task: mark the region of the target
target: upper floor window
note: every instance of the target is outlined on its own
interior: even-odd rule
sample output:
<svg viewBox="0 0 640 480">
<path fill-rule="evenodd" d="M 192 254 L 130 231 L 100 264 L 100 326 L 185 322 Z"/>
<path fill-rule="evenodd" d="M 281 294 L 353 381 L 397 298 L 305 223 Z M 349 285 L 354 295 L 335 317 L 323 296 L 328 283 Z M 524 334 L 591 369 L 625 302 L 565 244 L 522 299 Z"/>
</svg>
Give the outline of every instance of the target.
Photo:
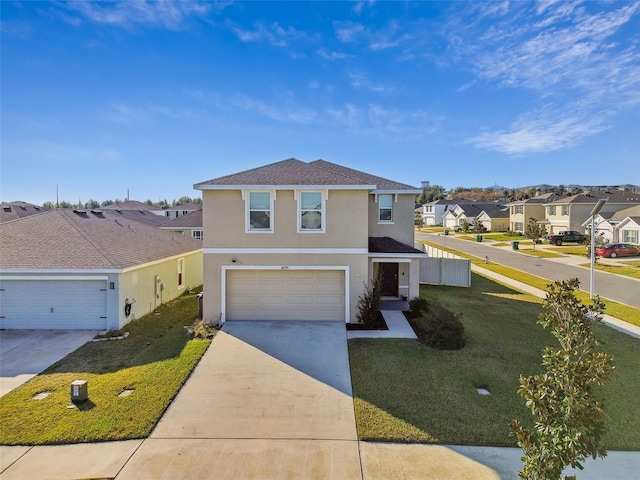
<svg viewBox="0 0 640 480">
<path fill-rule="evenodd" d="M 562 215 L 565 216 L 569 215 L 569 207 L 568 205 L 564 205 L 563 207 L 562 205 Z"/>
<path fill-rule="evenodd" d="M 522 214 L 523 212 L 523 205 L 515 205 L 515 214 Z"/>
<path fill-rule="evenodd" d="M 549 206 L 549 216 L 556 215 L 556 206 Z"/>
<path fill-rule="evenodd" d="M 392 212 L 393 208 L 393 195 L 384 194 L 378 196 L 378 222 L 393 222 L 393 216 Z"/>
<path fill-rule="evenodd" d="M 192 230 L 191 235 L 192 233 L 192 237 L 198 239 L 202 240 L 203 236 L 203 230 Z"/>
<path fill-rule="evenodd" d="M 274 195 L 268 191 L 251 191 L 245 196 L 246 208 L 246 232 L 273 232 L 273 199 Z"/>
<path fill-rule="evenodd" d="M 325 197 L 322 191 L 301 191 L 298 195 L 298 208 L 299 212 L 298 225 L 298 231 L 303 232 L 324 232 L 326 223 L 325 218 Z"/>
</svg>

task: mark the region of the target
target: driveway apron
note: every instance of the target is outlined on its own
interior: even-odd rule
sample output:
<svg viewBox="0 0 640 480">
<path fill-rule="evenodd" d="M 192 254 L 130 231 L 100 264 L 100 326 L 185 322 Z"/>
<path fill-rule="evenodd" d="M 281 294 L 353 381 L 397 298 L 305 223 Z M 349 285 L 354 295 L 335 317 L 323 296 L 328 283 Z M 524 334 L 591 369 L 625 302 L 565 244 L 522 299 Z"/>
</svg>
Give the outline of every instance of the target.
<svg viewBox="0 0 640 480">
<path fill-rule="evenodd" d="M 345 327 L 341 322 L 230 322 L 225 325 L 153 432 L 116 478 L 180 478 L 186 470 L 192 478 L 254 478 L 362 478 L 353 406 Z"/>
</svg>

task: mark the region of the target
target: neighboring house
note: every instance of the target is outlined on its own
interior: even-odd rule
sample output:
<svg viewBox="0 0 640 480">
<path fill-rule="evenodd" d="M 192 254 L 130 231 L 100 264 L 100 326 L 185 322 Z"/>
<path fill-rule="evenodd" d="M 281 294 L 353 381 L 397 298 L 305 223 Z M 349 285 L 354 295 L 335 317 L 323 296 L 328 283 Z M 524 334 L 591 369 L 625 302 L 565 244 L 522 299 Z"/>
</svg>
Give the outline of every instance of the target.
<svg viewBox="0 0 640 480">
<path fill-rule="evenodd" d="M 121 217 L 114 211 L 57 209 L 5 223 L 0 225 L 0 328 L 13 329 L 119 329 L 129 322 L 151 312 L 163 303 L 177 297 L 188 289 L 202 284 L 202 247 L 200 241 L 160 230 L 156 227 Z"/>
<path fill-rule="evenodd" d="M 620 242 L 625 243 L 640 244 L 639 235 L 640 205 L 620 210 L 616 212 L 602 212 L 595 217 L 596 235 L 602 235 L 604 243 L 615 243 Z M 591 220 L 589 217 L 582 225 L 585 231 L 590 231 L 591 225 Z"/>
<path fill-rule="evenodd" d="M 565 230 L 584 231 L 583 223 L 590 219 L 590 213 L 599 199 L 608 199 L 601 211 L 603 217 L 608 212 L 614 212 L 640 204 L 640 194 L 630 192 L 618 191 L 613 192 L 596 192 L 569 196 L 561 198 L 546 205 L 546 215 L 547 229 L 549 234 L 553 234 Z"/>
<path fill-rule="evenodd" d="M 0 223 L 2 223 L 24 217 L 44 212 L 46 210 L 37 205 L 21 201 L 15 201 L 11 202 L 2 202 L 0 213 Z"/>
<path fill-rule="evenodd" d="M 444 214 L 444 226 L 447 228 L 453 228 L 456 226 L 462 226 L 465 221 L 471 226 L 475 225 L 476 220 L 480 220 L 485 228 L 489 231 L 506 231 L 508 228 L 508 211 L 504 205 L 494 202 L 479 202 L 475 201 L 469 202 L 459 202 L 449 210 Z"/>
<path fill-rule="evenodd" d="M 100 209 L 105 210 L 103 209 L 126 211 L 145 211 L 153 213 L 157 215 L 164 216 L 163 210 L 157 207 L 141 202 L 133 200 L 129 200 L 121 202 L 113 203 L 109 205 L 98 207 Z"/>
<path fill-rule="evenodd" d="M 443 224 L 443 216 L 448 210 L 453 208 L 462 201 L 458 199 L 451 200 L 445 199 L 440 199 L 424 204 L 417 209 L 421 216 L 425 226 L 434 226 Z"/>
<path fill-rule="evenodd" d="M 538 221 L 545 221 L 545 205 L 562 198 L 554 193 L 545 193 L 526 199 L 514 201 L 507 204 L 509 211 L 509 230 L 517 232 L 524 233 L 531 217 Z"/>
<path fill-rule="evenodd" d="M 183 215 L 187 215 L 188 214 L 202 209 L 202 206 L 203 205 L 192 202 L 178 205 L 171 207 L 164 207 L 161 214 L 168 218 L 177 218 Z"/>
<path fill-rule="evenodd" d="M 358 300 L 377 273 L 382 275 L 383 295 L 388 298 L 414 297 L 419 295 L 419 263 L 427 255 L 414 248 L 414 200 L 420 189 L 321 160 L 306 163 L 296 159 L 289 159 L 269 165 L 199 183 L 193 187 L 203 193 L 203 227 L 204 289 L 203 316 L 213 322 L 223 323 L 228 320 L 316 320 L 356 322 Z"/>
<path fill-rule="evenodd" d="M 180 216 L 164 222 L 159 227 L 160 229 L 171 231 L 177 234 L 190 236 L 201 240 L 203 236 L 202 209 L 186 214 Z"/>
</svg>

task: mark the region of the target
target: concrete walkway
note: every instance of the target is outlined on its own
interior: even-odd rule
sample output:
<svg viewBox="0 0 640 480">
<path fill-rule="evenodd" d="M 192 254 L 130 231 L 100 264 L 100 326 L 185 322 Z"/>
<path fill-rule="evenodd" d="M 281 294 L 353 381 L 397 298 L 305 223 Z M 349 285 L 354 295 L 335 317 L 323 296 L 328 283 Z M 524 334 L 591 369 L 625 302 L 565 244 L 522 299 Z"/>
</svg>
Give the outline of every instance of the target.
<svg viewBox="0 0 640 480">
<path fill-rule="evenodd" d="M 357 441 L 345 329 L 343 324 L 326 322 L 229 322 L 218 334 L 198 365 L 148 439 L 119 442 L 33 447 L 0 447 L 0 479 L 64 479 L 93 478 L 138 479 L 325 479 L 384 480 L 389 479 L 486 480 L 516 480 L 521 463 L 519 449 L 507 448 L 375 443 Z M 618 480 L 637 478 L 640 467 L 640 452 L 609 452 L 607 459 L 587 462 L 585 470 L 578 473 L 581 480 L 611 479 Z"/>
</svg>

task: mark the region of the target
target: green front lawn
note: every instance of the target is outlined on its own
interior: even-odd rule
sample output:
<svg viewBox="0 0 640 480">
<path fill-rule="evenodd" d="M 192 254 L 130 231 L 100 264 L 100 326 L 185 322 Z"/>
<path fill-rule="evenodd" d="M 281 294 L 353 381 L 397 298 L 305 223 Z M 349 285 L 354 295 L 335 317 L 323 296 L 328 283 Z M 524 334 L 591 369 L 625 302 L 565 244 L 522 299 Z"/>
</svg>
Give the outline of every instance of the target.
<svg viewBox="0 0 640 480">
<path fill-rule="evenodd" d="M 485 264 L 484 259 L 448 247 L 444 248 L 440 244 L 427 241 L 421 241 L 423 243 L 454 254 L 462 258 L 470 259 L 473 264 L 536 288 L 545 290 L 550 281 L 546 279 L 533 275 L 492 262 Z M 606 313 L 616 318 L 623 320 L 632 324 L 640 326 L 640 309 L 613 301 L 608 299 L 602 299 L 606 306 Z M 583 302 L 589 302 L 589 292 L 577 291 L 576 296 Z"/>
<path fill-rule="evenodd" d="M 509 436 L 509 424 L 513 418 L 529 419 L 523 400 L 516 392 L 519 385 L 519 375 L 541 372 L 541 352 L 546 345 L 552 345 L 555 339 L 535 322 L 542 310 L 540 299 L 519 292 L 473 273 L 472 288 L 421 286 L 421 295 L 448 305 L 451 310 L 463 313 L 462 319 L 466 332 L 467 346 L 460 351 L 436 351 L 413 340 L 356 339 L 348 341 L 358 433 L 362 440 L 480 445 L 516 446 L 514 439 Z M 640 416 L 640 370 L 637 365 L 640 354 L 640 341 L 604 326 L 599 326 L 596 333 L 606 342 L 605 349 L 614 355 L 616 370 L 612 380 L 599 390 L 604 398 L 608 415 L 606 448 L 618 450 L 640 450 L 640 431 L 637 427 L 637 420 Z M 485 397 L 476 391 L 480 387 L 488 389 L 491 394 Z"/>
<path fill-rule="evenodd" d="M 554 251 L 565 254 L 571 255 L 586 256 L 586 245 L 581 245 L 569 244 L 571 245 L 564 244 L 567 246 L 561 246 L 557 247 L 557 246 L 552 247 L 550 246 L 546 247 L 547 250 Z"/>
<path fill-rule="evenodd" d="M 0 398 L 0 445 L 34 445 L 121 440 L 147 437 L 210 344 L 210 340 L 189 340 L 184 331 L 184 326 L 194 324 L 198 314 L 198 306 L 195 294 L 190 293 L 164 305 L 152 313 L 126 326 L 123 330 L 130 333 L 126 339 L 88 343 L 15 390 Z M 88 380 L 89 401 L 70 410 L 70 383 L 77 379 Z M 48 397 L 35 401 L 34 394 L 49 392 Z M 132 390 L 129 396 L 119 397 L 124 390 Z"/>
</svg>

